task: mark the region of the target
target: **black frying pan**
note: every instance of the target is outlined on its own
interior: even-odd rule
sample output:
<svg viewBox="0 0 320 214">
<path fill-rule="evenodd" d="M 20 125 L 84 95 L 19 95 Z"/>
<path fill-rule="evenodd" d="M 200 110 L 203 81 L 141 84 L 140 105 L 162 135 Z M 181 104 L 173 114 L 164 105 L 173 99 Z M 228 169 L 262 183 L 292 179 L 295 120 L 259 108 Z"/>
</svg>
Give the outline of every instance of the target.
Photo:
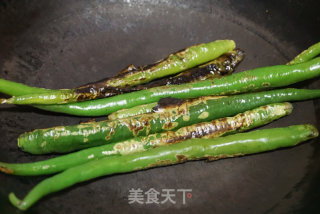
<svg viewBox="0 0 320 214">
<path fill-rule="evenodd" d="M 75 1 L 24 1 L 0 1 L 0 77 L 40 87 L 55 88 L 71 88 L 112 75 L 130 63 L 138 65 L 149 64 L 173 52 L 194 44 L 227 38 L 234 39 L 239 47 L 246 51 L 246 58 L 237 71 L 263 66 L 286 63 L 302 50 L 320 40 L 320 30 L 319 1 L 233 1 L 163 1 L 159 0 L 145 1 L 132 0 L 118 1 Z M 208 163 L 200 161 L 138 172 L 99 178 L 51 195 L 40 201 L 26 213 L 149 213 L 153 212 L 187 213 L 317 213 L 320 196 L 320 147 L 317 139 L 291 149 L 286 149 L 238 158 L 227 159 Z M 26 107 L 1 107 L 0 116 L 0 161 L 13 162 L 28 162 L 45 159 L 53 156 L 32 156 L 17 150 L 16 139 L 20 133 L 37 128 L 75 124 L 89 119 L 50 113 Z M 8 193 L 12 191 L 19 197 L 25 196 L 28 191 L 45 177 L 17 177 L 0 174 L 0 213 L 19 213 L 7 200 Z M 175 198 L 176 204 L 171 203 L 142 205 L 128 203 L 129 190 L 133 188 L 146 191 L 152 188 L 160 192 L 164 189 L 192 189 L 192 197 L 186 199 L 186 204 L 182 204 L 182 195 L 177 193 Z M 287 126 L 292 124 L 309 123 L 319 126 L 319 100 L 295 103 L 293 114 L 263 128 Z M 312 80 L 293 86 L 303 88 L 320 88 L 320 80 Z"/>
</svg>

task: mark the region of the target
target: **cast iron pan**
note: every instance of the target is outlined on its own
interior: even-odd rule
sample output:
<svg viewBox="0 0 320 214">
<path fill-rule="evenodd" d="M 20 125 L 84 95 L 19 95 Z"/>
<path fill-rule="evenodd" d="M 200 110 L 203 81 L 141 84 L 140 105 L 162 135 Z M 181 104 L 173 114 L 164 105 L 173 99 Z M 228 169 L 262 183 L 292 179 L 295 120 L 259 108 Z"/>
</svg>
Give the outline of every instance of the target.
<svg viewBox="0 0 320 214">
<path fill-rule="evenodd" d="M 13 0 L 0 2 L 0 77 L 40 87 L 55 88 L 71 88 L 112 75 L 129 64 L 143 65 L 151 63 L 164 57 L 170 53 L 194 44 L 221 39 L 234 39 L 239 47 L 246 51 L 246 57 L 243 63 L 238 67 L 238 71 L 267 65 L 284 64 L 302 50 L 320 40 L 320 30 L 319 1 L 195 1 L 135 1 L 130 0 L 120 1 L 78 1 L 24 1 Z M 53 194 L 40 201 L 26 213 L 152 213 L 157 212 L 182 213 L 318 213 L 318 202 L 320 198 L 320 153 L 319 138 L 297 147 L 238 158 L 226 159 L 208 163 L 201 161 L 100 178 L 80 184 L 61 192 Z M 13 162 L 28 162 L 45 159 L 53 156 L 32 156 L 17 150 L 16 139 L 20 133 L 38 128 L 44 128 L 59 125 L 72 125 L 89 119 L 50 113 L 26 107 L 1 106 L 0 117 L 0 161 Z M 0 174 L 0 213 L 19 213 L 7 200 L 8 193 L 12 191 L 19 197 L 24 197 L 28 191 L 46 177 L 18 177 Z M 160 192 L 164 189 L 192 189 L 192 197 L 186 199 L 186 204 L 182 204 L 182 194 L 176 194 L 176 204 L 169 202 L 162 204 L 128 204 L 129 190 L 132 188 L 146 191 L 152 188 Z M 319 100 L 295 103 L 293 114 L 262 128 L 278 127 L 296 124 L 311 123 L 319 127 Z M 320 88 L 320 80 L 312 80 L 293 86 L 303 88 Z"/>
</svg>

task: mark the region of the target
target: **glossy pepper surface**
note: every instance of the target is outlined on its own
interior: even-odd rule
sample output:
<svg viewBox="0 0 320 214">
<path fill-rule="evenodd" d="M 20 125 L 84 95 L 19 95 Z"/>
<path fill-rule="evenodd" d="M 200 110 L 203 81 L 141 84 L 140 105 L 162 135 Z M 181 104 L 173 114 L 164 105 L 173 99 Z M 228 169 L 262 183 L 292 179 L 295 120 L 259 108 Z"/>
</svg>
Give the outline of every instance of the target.
<svg viewBox="0 0 320 214">
<path fill-rule="evenodd" d="M 286 86 L 298 82 L 316 77 L 320 75 L 320 57 L 319 57 L 304 63 L 289 65 L 281 65 L 259 68 L 233 74 L 228 76 L 224 76 L 218 79 L 198 81 L 193 83 L 187 84 L 167 86 L 158 87 L 140 91 L 123 94 L 108 98 L 69 104 L 57 105 L 36 105 L 36 107 L 45 110 L 81 116 L 103 116 L 122 109 L 144 104 L 155 102 L 162 98 L 171 97 L 183 99 L 212 95 L 227 95 L 254 91 L 257 90 L 265 90 L 271 88 Z"/>
<path fill-rule="evenodd" d="M 196 105 L 204 99 L 218 99 L 227 96 L 204 96 L 206 97 L 201 97 L 190 99 L 185 100 L 177 99 L 169 97 L 160 99 L 158 102 L 151 103 L 132 107 L 133 108 L 119 110 L 108 115 L 108 119 L 111 120 L 115 120 L 128 117 L 136 116 L 142 114 L 151 113 L 155 113 L 155 112 L 159 113 L 170 110 L 170 108 L 175 108 L 177 104 L 178 105 L 182 104 L 184 102 L 188 103 L 188 107 L 195 105 Z"/>
<path fill-rule="evenodd" d="M 152 81 L 145 84 L 136 86 L 131 88 L 132 91 L 144 90 L 150 88 L 162 86 L 167 85 L 178 85 L 186 83 L 189 83 L 201 80 L 219 78 L 222 76 L 230 74 L 234 71 L 236 66 L 243 60 L 244 56 L 244 51 L 236 49 L 224 54 L 208 63 L 199 66 L 185 71 L 178 74 L 174 76 L 167 77 L 157 80 Z"/>
<path fill-rule="evenodd" d="M 169 107 L 167 112 L 164 110 L 158 113 L 145 114 L 111 121 L 104 121 L 81 124 L 73 126 L 61 126 L 45 129 L 39 129 L 22 134 L 18 139 L 18 146 L 24 151 L 35 154 L 42 154 L 54 152 L 62 153 L 109 143 L 121 141 L 139 136 L 146 136 L 153 133 L 157 133 L 172 130 L 176 130 L 182 127 L 202 122 L 210 121 L 215 119 L 234 115 L 264 105 L 274 103 L 312 99 L 320 97 L 320 90 L 292 89 L 281 89 L 279 90 L 266 91 L 247 94 L 236 95 L 217 99 L 206 99 L 205 97 L 196 104 L 189 105 L 187 101 L 183 102 L 175 107 Z"/>
<path fill-rule="evenodd" d="M 241 113 L 233 117 L 222 118 L 208 122 L 200 123 L 180 128 L 176 131 L 170 131 L 162 133 L 151 134 L 145 137 L 140 137 L 116 143 L 112 143 L 87 149 L 81 150 L 77 152 L 46 160 L 32 163 L 6 163 L 0 162 L 0 171 L 10 174 L 24 176 L 50 174 L 65 170 L 71 167 L 82 164 L 89 161 L 109 156 L 122 155 L 126 155 L 147 150 L 151 148 L 167 145 L 193 138 L 212 138 L 234 133 L 248 130 L 271 122 L 292 112 L 292 105 L 289 103 L 280 103 L 263 106 Z"/>
<path fill-rule="evenodd" d="M 216 58 L 227 52 L 232 51 L 235 47 L 234 41 L 230 40 L 218 40 L 213 42 L 196 45 L 169 55 L 168 57 L 154 64 L 140 67 L 130 66 L 126 70 L 121 72 L 117 76 L 95 83 L 93 88 L 91 84 L 74 89 L 65 89 L 50 91 L 47 93 L 33 94 L 23 95 L 19 97 L 14 97 L 6 101 L 7 103 L 20 104 L 52 104 L 71 103 L 85 100 L 89 100 L 107 96 L 108 96 L 109 91 L 112 95 L 113 91 L 121 90 L 121 88 L 143 84 L 162 77 L 178 73 L 185 70 L 189 69 L 207 62 Z"/>
<path fill-rule="evenodd" d="M 320 54 L 320 42 L 311 46 L 307 49 L 302 52 L 292 60 L 287 64 L 294 64 L 306 62 L 312 59 Z"/>
<path fill-rule="evenodd" d="M 99 177 L 119 173 L 123 173 L 151 168 L 159 166 L 164 166 L 182 163 L 187 161 L 203 159 L 212 160 L 269 151 L 280 148 L 294 146 L 299 143 L 318 136 L 318 131 L 311 125 L 296 125 L 291 127 L 269 129 L 254 131 L 246 133 L 241 133 L 213 139 L 192 139 L 179 143 L 148 150 L 144 152 L 136 153 L 124 156 L 110 157 L 93 161 L 77 166 L 68 169 L 63 172 L 46 179 L 41 182 L 30 191 L 23 200 L 18 199 L 13 192 L 9 194 L 9 199 L 12 204 L 21 210 L 25 210 L 45 196 L 51 193 L 59 191 L 72 186 L 78 183 L 90 180 Z"/>
</svg>

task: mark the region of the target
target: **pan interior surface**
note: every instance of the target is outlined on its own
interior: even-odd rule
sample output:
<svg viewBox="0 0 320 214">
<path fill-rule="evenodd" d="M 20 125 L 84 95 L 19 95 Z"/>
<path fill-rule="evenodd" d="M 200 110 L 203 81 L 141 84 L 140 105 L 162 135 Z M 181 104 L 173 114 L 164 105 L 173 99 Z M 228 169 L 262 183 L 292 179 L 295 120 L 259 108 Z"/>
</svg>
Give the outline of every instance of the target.
<svg viewBox="0 0 320 214">
<path fill-rule="evenodd" d="M 301 51 L 319 40 L 320 29 L 313 26 L 320 26 L 320 16 L 313 13 L 318 3 L 312 0 L 308 6 L 302 2 L 272 1 L 230 1 L 136 1 L 129 0 L 119 1 L 35 1 L 3 1 L 0 5 L 0 77 L 38 87 L 54 88 L 72 88 L 113 75 L 129 64 L 142 65 L 149 64 L 162 58 L 173 52 L 192 45 L 222 39 L 233 39 L 239 48 L 245 51 L 246 57 L 236 71 L 241 71 L 258 67 L 280 64 L 285 64 Z M 227 159 L 208 163 L 200 161 L 132 173 L 99 178 L 51 195 L 40 201 L 26 213 L 110 213 L 171 212 L 249 213 L 307 213 L 315 208 L 320 197 L 319 184 L 316 180 L 320 178 L 318 138 L 311 142 L 294 148 L 237 158 Z M 0 161 L 9 162 L 31 162 L 55 156 L 33 156 L 18 150 L 16 139 L 23 132 L 60 125 L 70 125 L 89 120 L 91 118 L 81 118 L 45 112 L 28 107 L 1 106 L 0 117 Z M 17 177 L 0 174 L 0 209 L 7 213 L 15 213 L 16 209 L 10 205 L 6 195 L 14 191 L 18 197 L 24 197 L 28 191 L 46 177 Z M 319 100 L 294 103 L 294 113 L 262 128 L 281 127 L 297 124 L 310 123 L 319 127 Z M 128 204 L 129 189 L 133 189 L 141 189 L 145 192 L 152 188 L 161 193 L 165 189 L 172 189 L 176 195 L 172 198 L 176 203 L 169 202 L 157 204 Z M 319 88 L 320 80 L 312 80 L 291 86 L 302 88 Z M 183 204 L 183 195 L 177 189 L 192 189 L 192 196 Z"/>
</svg>

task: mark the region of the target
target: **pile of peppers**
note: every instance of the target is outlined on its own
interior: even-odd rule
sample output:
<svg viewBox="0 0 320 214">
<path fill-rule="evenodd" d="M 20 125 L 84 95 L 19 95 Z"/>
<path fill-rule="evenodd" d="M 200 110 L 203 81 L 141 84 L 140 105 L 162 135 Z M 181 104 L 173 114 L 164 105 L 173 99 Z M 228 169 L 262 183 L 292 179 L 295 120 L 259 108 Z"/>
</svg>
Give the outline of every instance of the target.
<svg viewBox="0 0 320 214">
<path fill-rule="evenodd" d="M 298 101 L 320 98 L 320 90 L 285 88 L 275 89 L 320 76 L 320 43 L 313 45 L 285 65 L 270 66 L 234 73 L 235 68 L 244 59 L 244 51 L 237 49 L 234 40 L 218 40 L 213 42 L 192 46 L 172 54 L 166 58 L 150 65 L 142 66 L 130 65 L 114 76 L 72 89 L 53 90 L 33 87 L 0 78 L 0 93 L 11 95 L 9 99 L 0 99 L 1 104 L 29 105 L 44 110 L 79 116 L 109 116 L 105 121 L 83 123 L 71 126 L 61 126 L 35 130 L 21 134 L 18 139 L 18 146 L 22 151 L 34 154 L 67 153 L 57 157 L 32 163 L 8 163 L 0 162 L 0 171 L 11 175 L 30 176 L 56 174 L 39 183 L 20 201 L 13 192 L 9 194 L 9 201 L 20 210 L 26 210 L 40 199 L 49 194 L 97 177 L 181 163 L 198 159 L 214 160 L 268 151 L 284 147 L 290 147 L 318 136 L 318 131 L 314 126 L 307 124 L 246 132 L 251 129 L 262 126 L 289 114 L 294 110 L 290 101 Z"/>
</svg>

